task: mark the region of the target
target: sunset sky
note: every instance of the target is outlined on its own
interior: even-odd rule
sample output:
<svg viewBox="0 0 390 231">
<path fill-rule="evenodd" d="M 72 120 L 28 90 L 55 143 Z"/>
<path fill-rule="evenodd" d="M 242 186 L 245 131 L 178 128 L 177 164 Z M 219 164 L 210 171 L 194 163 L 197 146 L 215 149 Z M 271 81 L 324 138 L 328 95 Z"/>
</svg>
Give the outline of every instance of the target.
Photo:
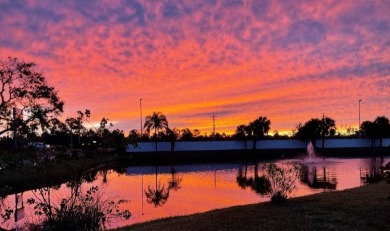
<svg viewBox="0 0 390 231">
<path fill-rule="evenodd" d="M 198 129 L 203 133 L 212 131 L 212 114 L 216 115 L 216 132 L 233 133 L 238 125 L 248 123 L 261 116 L 267 116 L 271 121 L 271 131 L 290 132 L 299 122 L 303 123 L 311 118 L 321 118 L 323 114 L 334 119 L 339 130 L 358 125 L 358 102 L 361 98 L 361 121 L 374 120 L 376 116 L 390 116 L 390 0 L 305 1 L 221 0 L 186 0 L 168 1 L 146 0 L 67 1 L 57 0 L 0 0 L 0 59 L 4 60 L 9 56 L 36 63 L 51 84 L 55 86 L 65 103 L 65 111 L 63 118 L 76 115 L 77 110 L 91 109 L 91 120 L 97 122 L 105 116 L 127 135 L 130 129 L 140 129 L 140 97 L 142 101 L 143 116 L 159 111 L 166 115 L 170 127 Z"/>
</svg>

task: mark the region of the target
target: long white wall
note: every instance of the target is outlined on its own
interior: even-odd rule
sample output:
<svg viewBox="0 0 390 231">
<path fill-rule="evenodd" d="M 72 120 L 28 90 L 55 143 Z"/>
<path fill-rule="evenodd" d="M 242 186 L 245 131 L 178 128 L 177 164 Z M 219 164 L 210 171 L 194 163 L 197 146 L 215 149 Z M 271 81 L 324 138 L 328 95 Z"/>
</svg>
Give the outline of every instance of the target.
<svg viewBox="0 0 390 231">
<path fill-rule="evenodd" d="M 246 146 L 244 141 L 194 141 L 192 142 L 176 142 L 175 145 L 174 151 L 205 151 L 228 150 L 236 150 L 253 149 L 253 141 L 246 141 Z M 306 143 L 299 140 L 261 140 L 256 143 L 256 149 L 293 149 L 306 148 Z M 356 148 L 371 147 L 371 139 L 326 139 L 324 147 L 327 148 Z M 133 145 L 128 145 L 126 152 L 155 152 L 156 147 L 154 142 L 140 142 L 137 147 L 133 147 Z M 171 151 L 171 142 L 157 142 L 157 151 Z M 383 142 L 382 146 L 386 147 L 390 146 L 390 137 L 381 141 Z M 322 140 L 316 140 L 316 147 L 322 147 Z M 376 140 L 375 144 L 379 147 L 379 140 Z"/>
</svg>

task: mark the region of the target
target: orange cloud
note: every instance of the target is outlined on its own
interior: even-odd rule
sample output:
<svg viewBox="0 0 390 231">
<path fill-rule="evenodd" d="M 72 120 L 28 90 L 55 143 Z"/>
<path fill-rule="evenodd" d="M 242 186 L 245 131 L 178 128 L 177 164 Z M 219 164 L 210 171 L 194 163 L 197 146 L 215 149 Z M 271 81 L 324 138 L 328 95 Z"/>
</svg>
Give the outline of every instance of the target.
<svg viewBox="0 0 390 231">
<path fill-rule="evenodd" d="M 166 114 L 171 127 L 188 127 L 210 133 L 212 129 L 212 113 L 217 115 L 217 132 L 233 133 L 237 126 L 264 115 L 271 119 L 271 130 L 290 131 L 299 123 L 314 117 L 321 117 L 323 113 L 335 119 L 337 124 L 357 126 L 357 101 L 362 98 L 362 120 L 372 120 L 378 115 L 389 116 L 390 94 L 387 90 L 390 82 L 389 31 L 390 24 L 389 5 L 382 2 L 338 2 L 326 1 L 316 2 L 302 1 L 293 3 L 282 1 L 209 1 L 205 0 L 187 1 L 135 1 L 115 1 L 90 2 L 70 1 L 28 1 L 26 5 L 15 2 L 1 2 L 0 8 L 4 9 L 0 17 L 0 26 L 4 32 L 0 34 L 0 53 L 3 57 L 14 56 L 37 63 L 65 101 L 65 117 L 74 115 L 77 110 L 90 109 L 96 122 L 105 116 L 116 122 L 116 127 L 126 131 L 139 128 L 139 99 L 143 97 L 143 116 L 158 110 Z"/>
</svg>

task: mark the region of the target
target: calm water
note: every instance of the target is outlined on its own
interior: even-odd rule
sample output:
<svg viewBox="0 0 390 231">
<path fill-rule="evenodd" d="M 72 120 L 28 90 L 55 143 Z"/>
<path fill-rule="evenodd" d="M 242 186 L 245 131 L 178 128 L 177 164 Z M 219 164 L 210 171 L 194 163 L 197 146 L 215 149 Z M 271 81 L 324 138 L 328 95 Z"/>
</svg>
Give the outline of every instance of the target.
<svg viewBox="0 0 390 231">
<path fill-rule="evenodd" d="M 132 214 L 131 218 L 125 222 L 119 219 L 111 221 L 111 228 L 127 225 L 170 216 L 183 215 L 203 212 L 219 208 L 269 201 L 269 197 L 261 194 L 261 189 L 257 188 L 254 182 L 255 177 L 263 175 L 262 166 L 265 162 L 252 163 L 208 164 L 173 166 L 163 166 L 129 167 L 119 172 L 112 170 L 98 173 L 92 182 L 83 185 L 83 192 L 92 186 L 97 186 L 106 198 L 122 198 L 130 201 L 121 208 L 130 210 Z M 294 197 L 327 191 L 340 190 L 356 187 L 363 186 L 362 173 L 375 169 L 390 161 L 389 157 L 383 160 L 367 158 L 363 159 L 351 159 L 329 158 L 315 163 L 303 164 L 301 176 L 298 186 L 298 190 L 290 196 Z M 0 213 L 4 212 L 4 208 L 10 207 L 15 209 L 15 200 L 18 199 L 18 217 L 17 226 L 23 226 L 26 222 L 39 221 L 37 217 L 33 216 L 33 210 L 26 202 L 28 198 L 34 197 L 34 191 L 27 191 L 21 194 L 9 196 L 0 200 Z M 52 200 L 57 201 L 69 195 L 69 188 L 64 184 L 58 188 L 52 190 Z M 146 196 L 156 189 L 156 181 L 158 189 L 167 196 L 162 200 L 153 202 Z M 15 227 L 15 219 L 0 225 L 3 229 Z M 293 160 L 275 161 L 281 165 Z"/>
</svg>

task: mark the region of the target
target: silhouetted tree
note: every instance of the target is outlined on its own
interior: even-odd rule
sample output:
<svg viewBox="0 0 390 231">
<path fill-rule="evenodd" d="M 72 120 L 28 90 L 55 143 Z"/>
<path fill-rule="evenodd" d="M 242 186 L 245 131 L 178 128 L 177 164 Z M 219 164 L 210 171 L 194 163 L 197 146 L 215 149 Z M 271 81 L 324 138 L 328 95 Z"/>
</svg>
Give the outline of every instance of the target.
<svg viewBox="0 0 390 231">
<path fill-rule="evenodd" d="M 191 141 L 193 139 L 193 135 L 190 129 L 188 128 L 183 129 L 181 131 L 181 135 L 180 139 L 183 141 Z"/>
<path fill-rule="evenodd" d="M 195 129 L 191 132 L 193 133 L 193 137 L 197 138 L 198 137 L 200 136 L 200 131 L 197 129 Z"/>
<path fill-rule="evenodd" d="M 150 132 L 150 130 L 153 129 L 155 130 L 154 134 L 156 151 L 157 153 L 157 139 L 158 131 L 162 129 L 164 129 L 168 127 L 168 122 L 165 116 L 160 112 L 152 112 L 154 113 L 150 116 L 147 116 L 145 120 L 144 127 L 149 134 Z"/>
<path fill-rule="evenodd" d="M 382 146 L 382 142 L 383 138 L 388 137 L 390 136 L 390 128 L 389 119 L 383 116 L 378 116 L 373 122 L 369 121 L 364 121 L 361 125 L 361 131 L 362 135 L 366 137 L 371 139 L 371 146 L 374 147 L 375 145 L 375 139 L 379 139 L 380 145 L 381 148 Z"/>
<path fill-rule="evenodd" d="M 243 125 L 239 125 L 236 129 L 235 136 L 235 138 L 239 140 L 243 140 L 245 143 L 245 149 L 247 149 L 247 143 L 246 141 L 247 137 L 246 130 L 246 125 L 242 124 Z"/>
<path fill-rule="evenodd" d="M 389 119 L 383 116 L 380 116 L 376 118 L 374 122 L 375 126 L 376 134 L 377 132 L 377 137 L 379 138 L 380 146 L 381 148 L 382 146 L 382 142 L 383 138 L 388 137 L 390 136 L 390 128 Z"/>
<path fill-rule="evenodd" d="M 363 136 L 371 139 L 371 147 L 374 147 L 375 145 L 376 131 L 375 124 L 373 122 L 369 121 L 365 121 L 361 123 L 360 131 Z"/>
<path fill-rule="evenodd" d="M 169 141 L 171 145 L 171 151 L 173 152 L 175 147 L 176 141 L 179 135 L 177 129 L 171 129 L 167 127 L 166 130 L 167 135 L 166 133 L 167 138 Z"/>
<path fill-rule="evenodd" d="M 45 131 L 50 125 L 50 120 L 55 118 L 63 112 L 63 107 L 64 103 L 60 100 L 53 86 L 49 86 L 44 75 L 35 70 L 36 63 L 20 61 L 15 58 L 9 58 L 5 61 L 0 61 L 0 122 L 4 125 L 0 130 L 0 135 L 9 131 L 18 132 L 24 134 L 28 132 L 34 132 L 38 130 Z"/>
<path fill-rule="evenodd" d="M 249 124 L 251 128 L 253 136 L 253 149 L 256 149 L 256 142 L 260 139 L 264 138 L 268 133 L 270 129 L 270 127 L 271 121 L 265 117 L 260 116 L 260 117 Z"/>
<path fill-rule="evenodd" d="M 138 145 L 137 141 L 140 140 L 141 133 L 139 137 L 136 129 L 134 129 L 130 131 L 128 137 L 129 143 L 135 147 L 138 147 Z"/>
<path fill-rule="evenodd" d="M 314 118 L 312 118 L 312 119 L 306 122 L 303 126 L 300 123 L 297 127 L 298 132 L 297 130 L 296 137 L 297 137 L 303 141 L 309 142 L 310 140 L 314 146 L 316 146 L 315 141 L 316 139 L 321 137 L 322 132 L 323 124 L 322 120 Z"/>
</svg>

